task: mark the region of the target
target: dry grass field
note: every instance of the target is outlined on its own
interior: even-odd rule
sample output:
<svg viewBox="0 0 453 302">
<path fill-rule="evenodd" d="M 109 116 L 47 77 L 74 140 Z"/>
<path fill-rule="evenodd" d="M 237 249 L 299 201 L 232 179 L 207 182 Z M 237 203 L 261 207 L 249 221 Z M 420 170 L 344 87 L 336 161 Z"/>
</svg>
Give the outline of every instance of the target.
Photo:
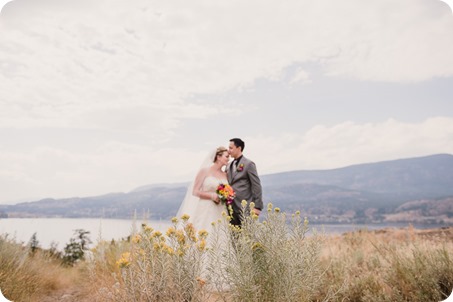
<svg viewBox="0 0 453 302">
<path fill-rule="evenodd" d="M 92 251 L 92 257 L 71 267 L 62 266 L 60 260 L 42 250 L 31 254 L 28 248 L 17 244 L 5 236 L 0 236 L 0 288 L 8 299 L 16 302 L 27 301 L 258 301 L 440 301 L 449 296 L 453 288 L 453 227 L 419 230 L 410 227 L 403 229 L 362 230 L 341 235 L 329 236 L 323 235 L 304 237 L 309 225 L 302 218 L 292 224 L 289 231 L 285 227 L 285 214 L 271 210 L 265 223 L 251 220 L 251 226 L 242 231 L 237 246 L 227 254 L 217 253 L 216 263 L 206 264 L 206 257 L 214 257 L 214 251 L 206 248 L 206 236 L 188 225 L 170 230 L 163 234 L 146 225 L 133 236 L 130 241 L 114 242 L 100 242 Z M 225 288 L 218 287 L 220 279 Z"/>
</svg>

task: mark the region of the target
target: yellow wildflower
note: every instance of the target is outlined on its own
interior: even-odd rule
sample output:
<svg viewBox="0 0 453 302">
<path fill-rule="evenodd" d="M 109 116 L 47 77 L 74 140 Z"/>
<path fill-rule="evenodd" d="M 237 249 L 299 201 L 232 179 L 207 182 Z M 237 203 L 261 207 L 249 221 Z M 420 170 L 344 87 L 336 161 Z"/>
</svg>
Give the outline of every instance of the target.
<svg viewBox="0 0 453 302">
<path fill-rule="evenodd" d="M 121 257 L 116 263 L 120 268 L 124 268 L 129 266 L 131 263 L 131 257 L 129 252 L 126 252 L 122 254 Z"/>
<path fill-rule="evenodd" d="M 163 235 L 162 234 L 160 231 L 155 231 L 151 236 L 151 238 L 159 237 Z"/>
<path fill-rule="evenodd" d="M 206 230 L 202 229 L 203 230 L 199 230 L 198 235 L 200 238 L 206 238 L 208 236 L 208 232 Z"/>
<path fill-rule="evenodd" d="M 178 242 L 178 243 L 183 244 L 185 243 L 185 236 L 183 231 L 182 230 L 178 230 L 176 231 L 176 235 Z"/>
<path fill-rule="evenodd" d="M 272 203 L 269 203 L 267 207 L 267 211 L 269 212 L 272 211 L 273 206 Z"/>
<path fill-rule="evenodd" d="M 296 211 L 295 213 L 298 217 L 300 215 L 300 211 Z"/>
<path fill-rule="evenodd" d="M 174 252 L 173 248 L 172 248 L 168 246 L 166 250 L 166 252 L 170 255 L 174 255 L 175 252 Z"/>
<path fill-rule="evenodd" d="M 255 203 L 254 202 L 250 202 L 250 205 L 249 206 L 251 210 L 255 208 Z"/>
<path fill-rule="evenodd" d="M 185 221 L 189 220 L 190 216 L 191 215 L 185 214 L 184 213 L 181 217 L 181 219 Z"/>
<path fill-rule="evenodd" d="M 205 250 L 206 246 L 206 241 L 203 239 L 199 242 L 198 247 L 200 251 L 201 251 Z"/>
<path fill-rule="evenodd" d="M 196 232 L 195 229 L 194 225 L 192 223 L 188 223 L 185 228 L 185 230 L 187 234 L 187 235 L 192 241 L 196 241 L 195 232 Z"/>
<path fill-rule="evenodd" d="M 247 203 L 247 201 L 245 200 L 243 200 L 241 201 L 242 207 L 246 207 Z"/>
<path fill-rule="evenodd" d="M 176 233 L 176 229 L 173 227 L 169 227 L 166 232 L 166 235 L 169 237 L 171 237 L 175 235 Z"/>
<path fill-rule="evenodd" d="M 178 218 L 176 217 L 174 217 L 171 219 L 172 223 L 176 224 L 178 222 Z"/>
<path fill-rule="evenodd" d="M 280 208 L 278 207 L 277 207 L 273 210 L 277 213 L 281 212 L 280 211 Z"/>
<path fill-rule="evenodd" d="M 142 238 L 140 234 L 136 234 L 132 239 L 132 242 L 135 243 L 140 243 Z"/>
</svg>

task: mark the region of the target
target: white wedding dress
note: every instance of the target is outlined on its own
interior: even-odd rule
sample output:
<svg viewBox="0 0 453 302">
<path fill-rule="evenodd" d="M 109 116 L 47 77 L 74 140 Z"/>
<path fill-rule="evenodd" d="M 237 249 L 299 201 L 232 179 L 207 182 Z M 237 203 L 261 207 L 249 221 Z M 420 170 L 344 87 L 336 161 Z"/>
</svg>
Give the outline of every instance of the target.
<svg viewBox="0 0 453 302">
<path fill-rule="evenodd" d="M 210 235 L 212 232 L 212 222 L 215 222 L 222 218 L 222 213 L 227 211 L 225 204 L 221 203 L 217 204 L 211 200 L 201 199 L 192 195 L 193 196 L 186 196 L 186 199 L 191 199 L 190 203 L 184 202 L 186 206 L 181 208 L 178 213 L 178 215 L 187 214 L 190 216 L 189 222 L 192 222 L 197 231 L 202 230 L 206 230 Z M 220 183 L 226 184 L 228 183 L 226 179 L 220 179 L 213 176 L 207 176 L 203 181 L 201 189 L 205 192 L 214 192 L 215 194 L 217 188 Z M 192 192 L 191 188 L 188 189 L 188 195 Z"/>
<path fill-rule="evenodd" d="M 190 216 L 189 220 L 194 226 L 197 232 L 200 230 L 206 230 L 208 233 L 208 246 L 212 247 L 214 244 L 217 249 L 217 254 L 219 254 L 229 246 L 229 241 L 225 231 L 219 231 L 218 227 L 214 235 L 214 228 L 211 222 L 216 222 L 220 219 L 224 223 L 225 221 L 222 215 L 223 212 L 227 212 L 226 204 L 221 203 L 217 204 L 211 200 L 202 199 L 193 195 L 194 182 L 192 182 L 187 189 L 186 195 L 177 213 L 177 217 L 180 218 L 184 213 Z M 219 184 L 221 183 L 226 184 L 228 183 L 227 179 L 220 179 L 214 176 L 207 175 L 203 181 L 201 187 L 201 191 L 215 193 Z M 203 259 L 203 267 L 201 275 L 204 277 L 208 274 L 207 267 L 212 263 L 216 262 L 217 270 L 225 266 L 214 259 L 210 253 Z M 219 277 L 213 276 L 212 282 L 214 282 L 218 285 L 214 286 L 213 284 L 209 285 L 213 288 L 220 289 L 218 288 L 225 289 L 229 288 Z M 212 165 L 212 159 L 215 154 L 215 150 L 209 154 L 201 165 L 201 169 L 206 168 Z"/>
</svg>

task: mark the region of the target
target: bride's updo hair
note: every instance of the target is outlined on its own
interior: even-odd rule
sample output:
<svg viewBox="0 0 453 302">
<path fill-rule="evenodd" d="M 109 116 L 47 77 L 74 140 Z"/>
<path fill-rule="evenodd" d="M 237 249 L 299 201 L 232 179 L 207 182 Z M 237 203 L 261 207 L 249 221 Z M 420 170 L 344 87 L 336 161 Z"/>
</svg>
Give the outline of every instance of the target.
<svg viewBox="0 0 453 302">
<path fill-rule="evenodd" d="M 216 149 L 216 153 L 213 160 L 214 164 L 216 161 L 218 156 L 223 154 L 226 151 L 228 151 L 225 147 L 221 146 Z"/>
</svg>

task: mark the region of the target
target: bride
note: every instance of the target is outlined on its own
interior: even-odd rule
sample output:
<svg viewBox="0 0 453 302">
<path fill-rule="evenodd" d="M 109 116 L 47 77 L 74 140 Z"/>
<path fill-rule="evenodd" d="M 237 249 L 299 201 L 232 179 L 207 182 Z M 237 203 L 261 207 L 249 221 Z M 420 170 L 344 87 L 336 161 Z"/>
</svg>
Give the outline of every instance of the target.
<svg viewBox="0 0 453 302">
<path fill-rule="evenodd" d="M 204 161 L 194 181 L 189 187 L 185 197 L 178 211 L 177 216 L 180 217 L 184 214 L 191 216 L 189 220 L 198 231 L 203 229 L 210 233 L 212 229 L 212 222 L 216 221 L 222 217 L 222 212 L 227 211 L 226 206 L 221 203 L 216 191 L 219 184 L 228 184 L 226 172 L 221 169 L 228 164 L 229 158 L 228 150 L 224 147 L 218 147 L 215 151 L 211 152 Z"/>
</svg>

